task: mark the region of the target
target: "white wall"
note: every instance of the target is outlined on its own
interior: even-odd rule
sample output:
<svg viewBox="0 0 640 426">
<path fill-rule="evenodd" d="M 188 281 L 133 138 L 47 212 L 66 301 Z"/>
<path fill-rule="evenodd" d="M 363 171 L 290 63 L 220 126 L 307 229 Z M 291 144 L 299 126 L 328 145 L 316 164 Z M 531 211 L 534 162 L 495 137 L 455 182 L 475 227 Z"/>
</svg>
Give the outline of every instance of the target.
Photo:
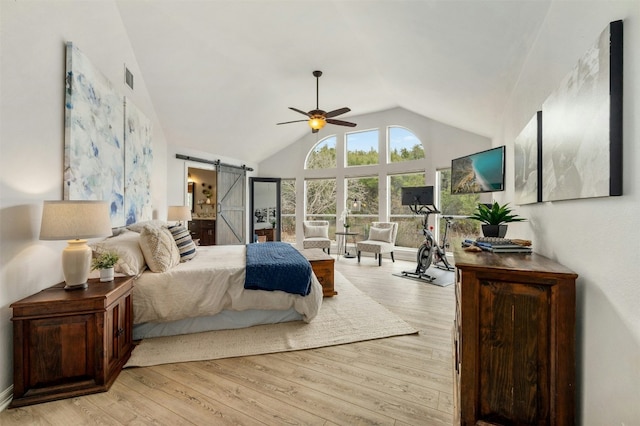
<svg viewBox="0 0 640 426">
<path fill-rule="evenodd" d="M 296 199 L 301 200 L 296 204 L 296 229 L 301 229 L 304 218 L 304 193 L 304 178 L 337 177 L 337 200 L 345 199 L 344 179 L 348 177 L 367 175 L 379 175 L 380 216 L 385 217 L 387 213 L 386 203 L 387 183 L 385 176 L 389 173 L 400 173 L 416 171 L 424 171 L 426 176 L 426 185 L 434 185 L 435 174 L 436 170 L 450 167 L 451 159 L 490 148 L 492 143 L 489 138 L 441 123 L 399 107 L 380 112 L 356 116 L 349 116 L 346 120 L 358 123 L 356 128 L 329 125 L 316 134 L 312 134 L 309 128 L 307 135 L 260 163 L 259 168 L 259 176 L 264 177 L 296 178 Z M 386 139 L 385 133 L 388 126 L 400 126 L 409 129 L 422 141 L 426 160 L 371 166 L 318 170 L 304 170 L 304 164 L 308 153 L 318 141 L 336 134 L 337 164 L 344 164 L 343 145 L 346 133 L 374 129 L 380 129 L 380 141 L 379 152 L 383 152 Z M 344 207 L 341 202 L 337 204 L 337 216 L 339 217 Z M 297 231 L 298 245 L 302 246 L 302 233 Z M 290 125 L 307 126 L 305 122 Z"/>
<path fill-rule="evenodd" d="M 13 382 L 11 303 L 63 280 L 61 268 L 61 252 L 67 242 L 38 241 L 43 200 L 62 200 L 63 179 L 65 42 L 72 41 L 113 84 L 116 89 L 126 96 L 153 122 L 153 140 L 152 201 L 155 217 L 166 217 L 166 143 L 115 4 L 111 2 L 1 1 L 1 30 L 0 162 L 0 407 L 11 397 L 10 388 Z M 134 92 L 124 84 L 124 69 L 125 63 L 135 76 Z"/>
<path fill-rule="evenodd" d="M 578 425 L 640 425 L 640 282 L 640 195 L 639 191 L 640 143 L 638 102 L 640 98 L 640 1 L 572 2 L 557 1 L 552 3 L 549 13 L 523 70 L 518 85 L 505 109 L 502 135 L 494 141 L 494 145 L 506 144 L 508 157 L 513 157 L 513 140 L 580 57 L 612 20 L 624 19 L 624 121 L 623 140 L 624 170 L 624 196 L 545 203 L 520 207 L 518 212 L 529 219 L 528 223 L 517 224 L 519 233 L 532 240 L 536 251 L 558 261 L 579 274 L 577 285 L 577 399 Z M 497 195 L 505 202 L 513 199 L 513 167 L 507 169 L 507 192 Z"/>
</svg>

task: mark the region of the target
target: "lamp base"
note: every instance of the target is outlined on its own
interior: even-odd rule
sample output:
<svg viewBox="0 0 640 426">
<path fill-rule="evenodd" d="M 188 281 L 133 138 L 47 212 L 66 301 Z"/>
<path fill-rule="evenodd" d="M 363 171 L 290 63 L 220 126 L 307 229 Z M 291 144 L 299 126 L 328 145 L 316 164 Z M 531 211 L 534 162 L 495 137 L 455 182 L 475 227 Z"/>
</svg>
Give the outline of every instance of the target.
<svg viewBox="0 0 640 426">
<path fill-rule="evenodd" d="M 65 285 L 64 290 L 68 291 L 79 290 L 83 290 L 88 288 L 88 284 L 86 282 L 84 283 L 72 285 Z"/>
<path fill-rule="evenodd" d="M 83 289 L 88 287 L 87 282 L 90 269 L 92 252 L 91 248 L 86 244 L 86 240 L 79 239 L 68 241 L 68 246 L 63 250 L 62 257 L 62 267 L 66 285 L 65 290 L 76 289 Z"/>
</svg>

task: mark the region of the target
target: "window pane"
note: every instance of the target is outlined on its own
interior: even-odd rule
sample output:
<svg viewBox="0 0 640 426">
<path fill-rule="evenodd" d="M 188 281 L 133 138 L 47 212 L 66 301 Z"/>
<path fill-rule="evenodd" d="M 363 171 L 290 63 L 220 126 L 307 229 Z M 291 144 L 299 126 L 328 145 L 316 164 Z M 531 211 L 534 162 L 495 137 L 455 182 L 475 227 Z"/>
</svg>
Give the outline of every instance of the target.
<svg viewBox="0 0 640 426">
<path fill-rule="evenodd" d="M 388 161 L 392 163 L 413 160 L 422 159 L 425 157 L 422 143 L 412 132 L 404 128 L 392 126 L 388 128 L 388 147 L 389 157 Z"/>
<path fill-rule="evenodd" d="M 368 177 L 352 178 L 346 179 L 346 190 L 347 198 L 345 208 L 350 210 L 349 218 L 350 232 L 357 232 L 356 240 L 359 241 L 366 239 L 371 222 L 380 220 L 378 216 L 379 207 L 378 186 L 379 188 L 378 176 L 374 177 Z M 340 221 L 339 226 L 344 224 Z"/>
<path fill-rule="evenodd" d="M 352 178 L 346 179 L 347 187 L 347 201 L 345 207 L 350 209 L 352 214 L 357 214 L 364 215 L 371 214 L 378 215 L 378 186 L 379 188 L 378 176 L 375 177 L 368 177 Z M 354 201 L 358 204 L 354 207 Z"/>
<path fill-rule="evenodd" d="M 307 169 L 318 169 L 335 168 L 337 167 L 336 156 L 336 136 L 330 136 L 316 144 L 307 157 L 306 166 Z"/>
<path fill-rule="evenodd" d="M 415 173 L 392 175 L 389 178 L 389 189 L 388 191 L 390 199 L 390 215 L 413 215 L 408 206 L 403 206 L 401 202 L 402 188 L 405 187 L 420 187 L 425 186 L 425 175 L 424 171 L 419 173 Z"/>
<path fill-rule="evenodd" d="M 336 179 L 314 179 L 305 181 L 306 189 L 306 213 L 307 217 L 321 215 L 331 215 L 335 216 L 336 212 Z"/>
<path fill-rule="evenodd" d="M 389 176 L 389 187 L 388 187 L 390 211 L 390 220 L 398 223 L 398 233 L 396 243 L 397 246 L 413 248 L 419 247 L 423 240 L 422 229 L 423 216 L 415 216 L 408 206 L 401 205 L 401 188 L 406 187 L 416 187 L 425 186 L 425 172 L 413 173 L 394 175 Z"/>
<path fill-rule="evenodd" d="M 296 204 L 296 198 L 295 179 L 281 179 L 281 240 L 285 242 L 294 243 L 296 242 L 296 238 L 295 234 L 296 230 L 295 212 Z"/>
<path fill-rule="evenodd" d="M 378 129 L 368 131 L 348 133 L 346 137 L 347 166 L 353 166 L 378 164 Z"/>
<path fill-rule="evenodd" d="M 443 215 L 452 216 L 454 218 L 451 224 L 447 238 L 448 242 L 448 247 L 447 251 L 452 251 L 454 247 L 459 247 L 464 239 L 475 239 L 480 233 L 480 222 L 466 218 L 466 216 L 473 214 L 479 202 L 479 194 L 451 194 L 451 169 L 438 171 L 439 179 L 439 185 L 440 209 Z M 440 219 L 439 228 L 439 242 L 441 243 L 444 236 L 445 227 L 445 223 L 444 219 Z"/>
</svg>

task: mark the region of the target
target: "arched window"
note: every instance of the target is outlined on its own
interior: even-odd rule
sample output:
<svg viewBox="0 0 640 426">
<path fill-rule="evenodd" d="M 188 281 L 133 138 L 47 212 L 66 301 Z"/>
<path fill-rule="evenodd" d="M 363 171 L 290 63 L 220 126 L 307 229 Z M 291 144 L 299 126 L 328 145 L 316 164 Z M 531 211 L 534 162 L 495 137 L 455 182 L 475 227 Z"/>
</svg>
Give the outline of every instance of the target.
<svg viewBox="0 0 640 426">
<path fill-rule="evenodd" d="M 319 141 L 309 153 L 306 160 L 305 167 L 307 169 L 320 169 L 335 168 L 337 167 L 336 156 L 336 136 L 334 135 Z"/>
<path fill-rule="evenodd" d="M 417 136 L 407 129 L 399 126 L 388 126 L 388 155 L 387 162 L 392 163 L 423 159 L 425 158 L 423 145 Z"/>
<path fill-rule="evenodd" d="M 308 153 L 305 162 L 305 169 L 326 169 L 323 173 L 312 172 L 304 177 L 305 193 L 304 219 L 309 220 L 318 219 L 330 221 L 330 234 L 344 226 L 344 212 L 348 210 L 350 231 L 357 233 L 355 240 L 367 239 L 371 222 L 392 220 L 399 223 L 399 231 L 396 245 L 415 248 L 421 243 L 421 218 L 411 213 L 406 206 L 401 205 L 401 188 L 405 186 L 425 186 L 425 153 L 421 140 L 411 131 L 399 125 L 352 132 L 338 133 L 320 140 Z M 400 168 L 395 163 L 411 160 Z"/>
</svg>

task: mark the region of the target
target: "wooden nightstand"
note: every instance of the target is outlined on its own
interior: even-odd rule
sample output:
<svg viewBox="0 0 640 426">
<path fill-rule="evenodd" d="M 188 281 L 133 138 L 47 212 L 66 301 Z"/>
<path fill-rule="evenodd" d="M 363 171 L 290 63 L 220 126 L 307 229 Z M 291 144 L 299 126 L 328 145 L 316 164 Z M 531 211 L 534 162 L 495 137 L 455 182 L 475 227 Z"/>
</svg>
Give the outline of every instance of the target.
<svg viewBox="0 0 640 426">
<path fill-rule="evenodd" d="M 12 304 L 14 336 L 14 384 L 11 408 L 98 392 L 107 391 L 114 381 L 129 357 L 133 348 L 132 333 L 132 297 L 133 277 L 119 277 L 111 282 L 102 283 L 97 279 L 90 280 L 87 290 L 65 291 L 63 282 Z"/>
<path fill-rule="evenodd" d="M 323 288 L 323 297 L 331 297 L 338 294 L 334 287 L 334 265 L 335 259 L 326 253 L 321 249 L 303 249 L 298 251 L 300 251 L 310 263 L 313 271 Z"/>
</svg>

